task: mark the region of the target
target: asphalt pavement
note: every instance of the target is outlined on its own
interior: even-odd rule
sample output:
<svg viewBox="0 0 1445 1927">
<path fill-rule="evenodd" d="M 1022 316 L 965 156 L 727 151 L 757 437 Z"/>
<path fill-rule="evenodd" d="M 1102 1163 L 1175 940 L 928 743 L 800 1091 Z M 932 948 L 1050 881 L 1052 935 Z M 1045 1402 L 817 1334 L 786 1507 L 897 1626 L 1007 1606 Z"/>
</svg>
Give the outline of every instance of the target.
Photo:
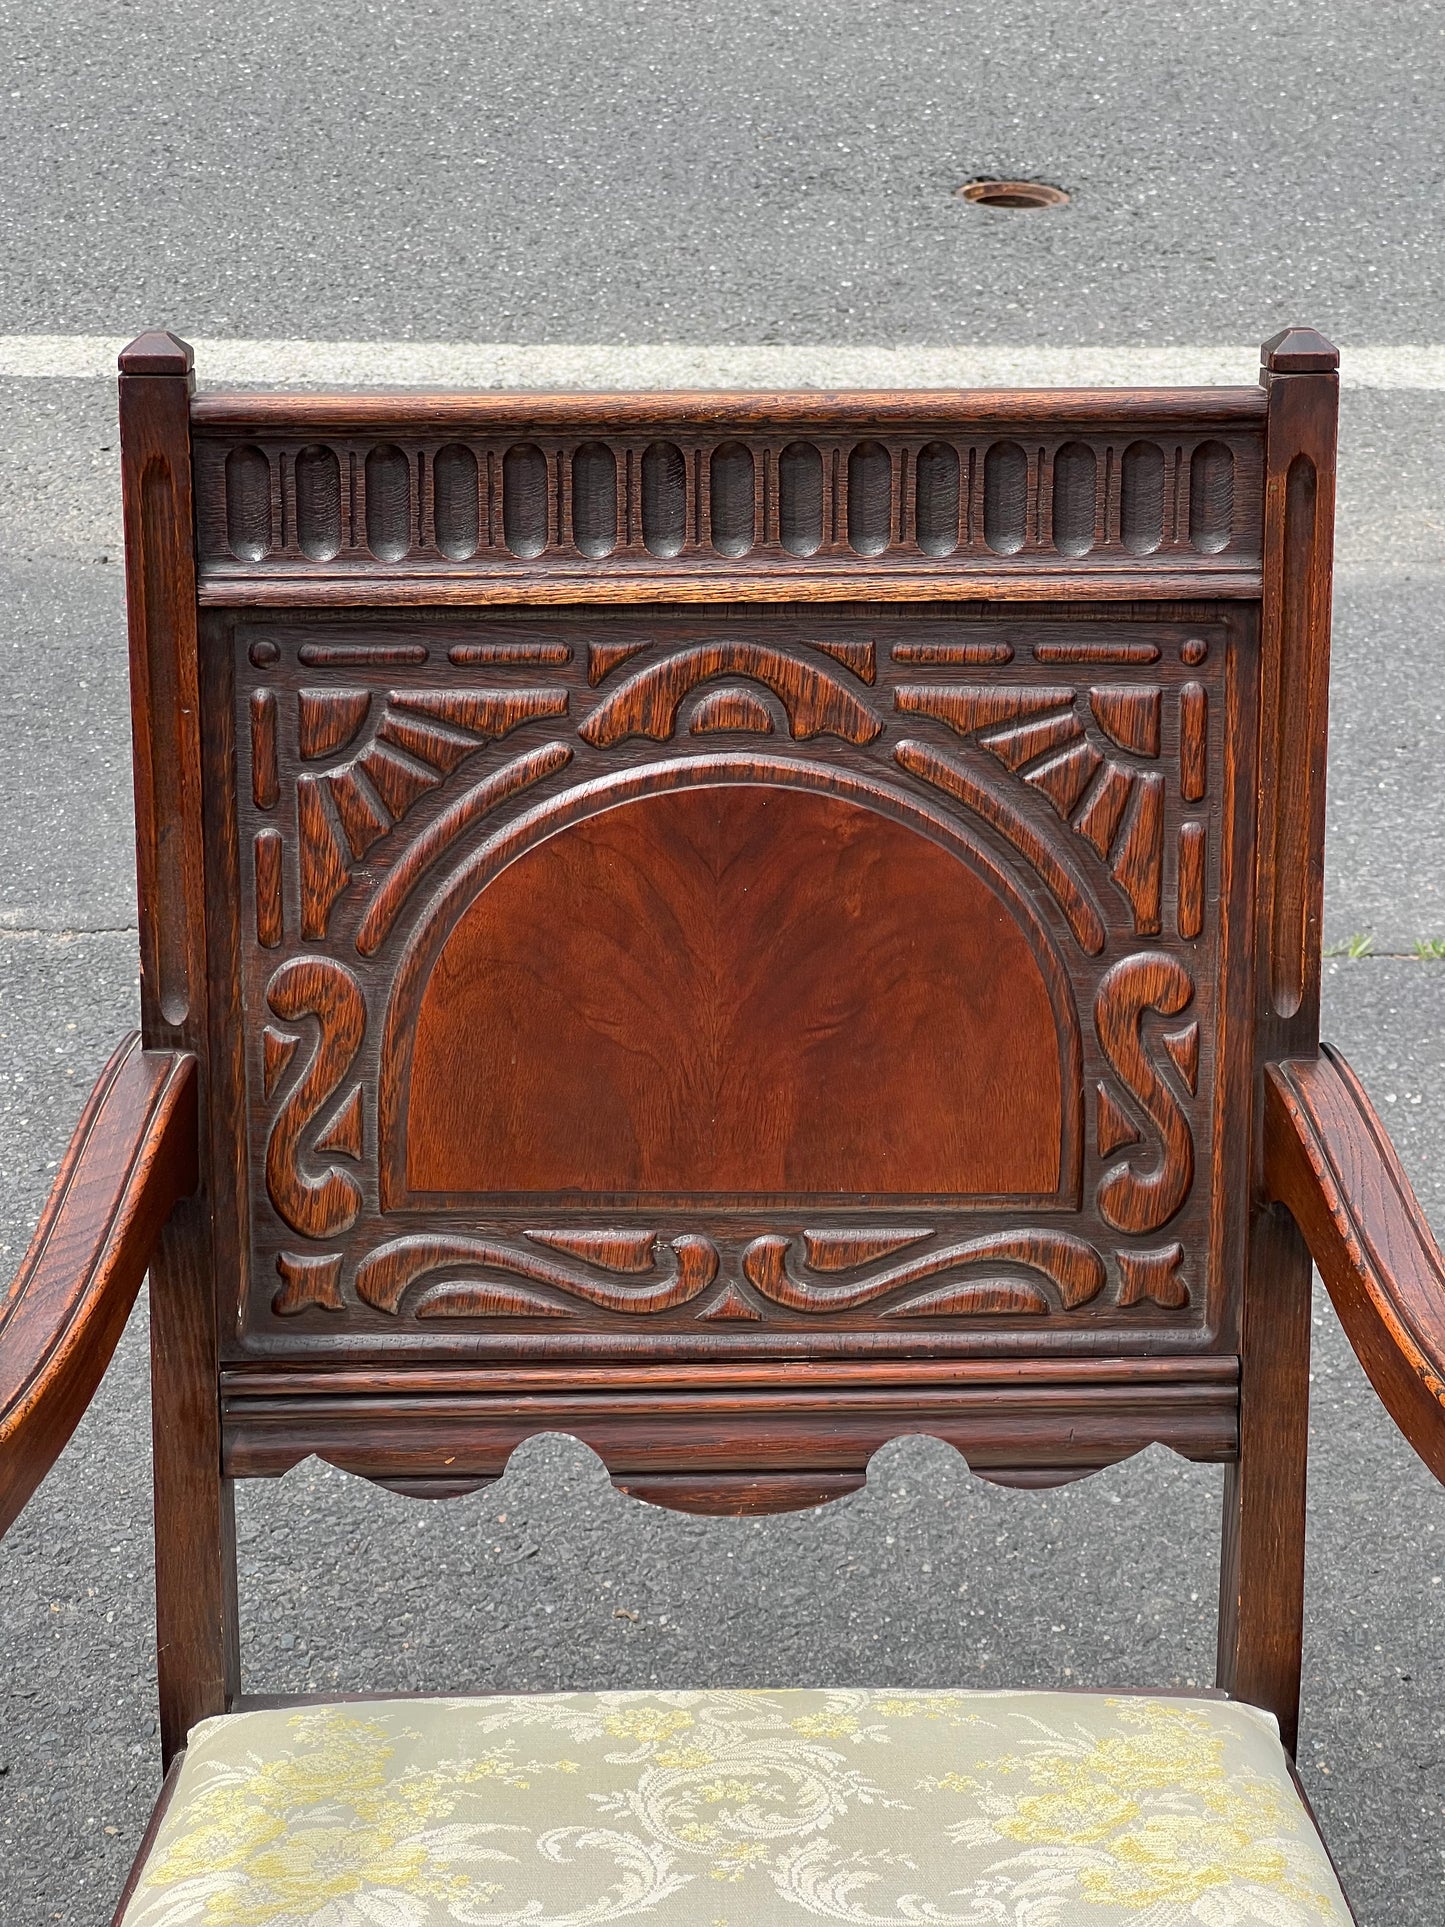
<svg viewBox="0 0 1445 1927">
<path fill-rule="evenodd" d="M 878 0 L 570 5 L 305 1 L 235 10 L 189 0 L 0 2 L 0 334 L 123 333 L 156 321 L 202 336 L 536 343 L 1159 345 L 1241 341 L 1304 319 L 1351 345 L 1445 342 L 1441 10 L 1424 4 L 1062 7 L 884 6 Z M 866 1491 L 823 1511 L 747 1523 L 685 1519 L 625 1501 L 575 1441 L 534 1439 L 489 1492 L 424 1506 L 313 1465 L 239 1497 L 247 1683 L 272 1689 L 740 1684 L 1205 1684 L 1212 1666 L 1220 1475 L 1158 1451 L 1051 1495 L 998 1492 L 937 1443 L 900 1440 L 876 1458 Z M 0 1275 L 16 1264 L 87 1087 L 135 1008 L 135 934 L 113 389 L 97 379 L 0 381 Z M 1380 388 L 1344 398 L 1326 928 L 1326 988 L 1326 1025 L 1378 1098 L 1437 1232 L 1445 1220 L 1445 964 L 1414 953 L 1445 926 L 1445 393 Z M 144 1304 L 91 1411 L 55 1472 L 0 1549 L 0 1927 L 105 1921 L 156 1790 Z M 1302 1774 L 1365 1927 L 1439 1927 L 1445 1899 L 1445 1495 L 1395 1436 L 1323 1303 L 1318 1311 Z M 1075 198 L 1057 214 L 985 214 L 953 197 L 961 180 L 1014 173 L 1063 183 Z"/>
</svg>

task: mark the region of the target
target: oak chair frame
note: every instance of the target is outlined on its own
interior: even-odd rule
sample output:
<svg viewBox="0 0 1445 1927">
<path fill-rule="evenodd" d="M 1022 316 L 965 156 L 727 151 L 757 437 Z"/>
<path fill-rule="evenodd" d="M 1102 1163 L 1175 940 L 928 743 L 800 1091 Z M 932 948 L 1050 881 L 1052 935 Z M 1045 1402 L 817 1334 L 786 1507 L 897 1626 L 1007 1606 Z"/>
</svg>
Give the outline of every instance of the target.
<svg viewBox="0 0 1445 1927">
<path fill-rule="evenodd" d="M 9 1526 L 76 1427 L 148 1270 L 154 1407 L 157 1647 L 163 1757 L 170 1766 L 196 1720 L 241 1706 L 232 1492 L 236 1476 L 277 1475 L 312 1451 L 402 1490 L 439 1497 L 486 1482 L 529 1431 L 572 1429 L 593 1443 L 622 1487 L 659 1502 L 721 1513 L 804 1505 L 857 1488 L 876 1446 L 902 1431 L 934 1430 L 1003 1483 L 1080 1477 L 1155 1440 L 1227 1465 L 1217 1676 L 1222 1691 L 1273 1711 L 1292 1750 L 1298 1721 L 1312 1255 L 1380 1397 L 1430 1468 L 1445 1479 L 1445 1267 L 1378 1118 L 1345 1064 L 1317 1039 L 1337 355 L 1317 334 L 1294 328 L 1265 345 L 1260 389 L 831 396 L 319 396 L 194 393 L 191 351 L 172 335 L 144 335 L 120 357 L 144 1039 L 123 1042 L 86 1107 L 26 1260 L 0 1304 L 0 1532 Z M 996 1341 L 942 1315 L 893 1337 L 878 1320 L 824 1340 L 813 1327 L 668 1328 L 655 1345 L 600 1336 L 554 1341 L 524 1316 L 505 1346 L 414 1325 L 404 1347 L 290 1344 L 281 1314 L 337 1312 L 340 1257 L 281 1254 L 271 1347 L 247 1351 L 236 1286 L 252 1259 L 248 1170 L 277 1140 L 247 1136 L 247 1058 L 266 1013 L 242 995 L 241 910 L 273 950 L 294 921 L 277 830 L 238 828 L 237 811 L 271 810 L 278 793 L 275 692 L 237 690 L 237 663 L 270 672 L 300 635 L 321 667 L 364 659 L 348 633 L 391 637 L 391 664 L 519 611 L 572 643 L 454 643 L 449 661 L 553 663 L 588 651 L 602 716 L 613 670 L 658 634 L 687 642 L 703 690 L 722 667 L 756 683 L 767 647 L 717 639 L 705 622 L 812 622 L 844 674 L 816 698 L 825 706 L 877 700 L 871 622 L 904 663 L 988 665 L 1019 651 L 1047 663 L 1175 659 L 1183 797 L 1203 794 L 1185 737 L 1206 708 L 1190 627 L 1218 637 L 1214 782 L 1226 797 L 1201 828 L 1178 821 L 1179 932 L 1199 934 L 1207 833 L 1216 842 L 1218 999 L 1205 1021 L 1213 1092 L 1239 1160 L 1242 1196 L 1208 1195 L 1209 1289 L 1178 1285 L 1183 1245 L 1117 1255 L 1123 1284 L 1084 1344 L 1057 1337 L 1058 1317 Z M 1115 862 L 1146 943 L 1132 1026 L 1179 1009 L 1148 881 Z M 715 693 L 698 729 L 772 729 L 777 698 L 800 739 L 798 687 Z M 1122 467 L 1151 435 L 1162 450 L 1160 532 L 1131 540 Z M 788 523 L 780 463 L 818 442 L 816 540 Z M 1017 538 L 1000 532 L 983 452 L 1038 443 L 1019 476 Z M 743 1253 L 744 1281 L 802 1301 L 783 1237 L 760 1236 Z M 606 1255 L 596 1230 L 550 1244 L 626 1272 L 653 1264 L 651 1241 Z M 1198 532 L 1218 448 L 1235 478 L 1218 533 Z M 1104 728 L 1152 756 L 1147 689 Z M 1028 1302 L 1019 1271 L 1037 1247 L 993 1242 L 1014 1292 L 975 1311 Z M 286 1000 L 268 1006 L 300 1029 L 324 1012 L 310 977 Z M 315 1192 L 318 1106 L 287 1171 Z M 1166 1042 L 1190 1090 L 1198 1080 L 1199 1024 Z M 712 1236 L 672 1239 L 676 1267 L 717 1265 Z M 676 524 L 658 534 L 658 463 L 677 469 Z M 947 717 L 925 685 L 894 682 L 895 708 Z M 541 464 L 530 492 L 502 475 L 518 448 Z M 1022 847 L 1026 832 L 975 786 L 968 796 Z M 725 505 L 736 447 L 749 448 L 742 509 Z M 1222 1137 L 1199 1128 L 1201 1170 L 1223 1173 Z M 1103 1216 L 1122 1238 L 1160 1226 L 1118 1207 Z M 330 1144 L 359 1160 L 363 1141 L 332 1119 Z M 457 498 L 474 523 L 465 542 L 449 534 Z M 1069 461 L 1088 479 L 1084 509 L 1070 492 Z M 731 514 L 753 541 L 716 538 Z"/>
</svg>

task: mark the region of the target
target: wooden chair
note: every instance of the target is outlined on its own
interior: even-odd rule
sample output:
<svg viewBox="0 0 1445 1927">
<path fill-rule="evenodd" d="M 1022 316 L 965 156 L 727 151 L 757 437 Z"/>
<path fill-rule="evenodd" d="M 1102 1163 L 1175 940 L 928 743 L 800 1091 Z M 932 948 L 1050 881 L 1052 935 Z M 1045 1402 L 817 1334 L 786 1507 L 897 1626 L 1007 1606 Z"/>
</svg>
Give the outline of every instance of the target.
<svg viewBox="0 0 1445 1927">
<path fill-rule="evenodd" d="M 117 1921 L 360 1921 L 646 1919 L 1021 1920 L 1018 1882 L 1056 1897 L 1048 1921 L 1190 1923 L 1200 1868 L 1178 1831 L 1227 1824 L 1250 1838 L 1224 1887 L 1274 1893 L 1272 1922 L 1345 1919 L 1267 1726 L 1293 1747 L 1300 1672 L 1311 1254 L 1382 1400 L 1430 1467 L 1445 1477 L 1445 1286 L 1439 1254 L 1366 1094 L 1317 1034 L 1337 354 L 1316 333 L 1290 329 L 1266 345 L 1259 389 L 844 395 L 194 394 L 188 347 L 145 334 L 120 360 L 138 836 L 143 1039 L 123 1042 L 94 1092 L 0 1319 L 0 1530 L 39 1483 L 85 1409 L 148 1269 L 153 1343 L 158 1675 L 167 1791 Z M 545 1429 L 585 1439 L 623 1489 L 656 1504 L 719 1514 L 805 1507 L 860 1488 L 871 1453 L 898 1433 L 934 1433 L 996 1482 L 1035 1487 L 1079 1478 L 1156 1442 L 1228 1468 L 1216 1700 L 948 1694 L 632 1695 L 255 1710 L 239 1680 L 231 1487 L 317 1456 L 400 1492 L 447 1497 L 496 1479 L 519 1440 Z M 316 1842 L 372 1825 L 426 1786 L 451 1819 L 324 1886 Z M 992 1913 L 958 1870 L 917 1871 L 945 1833 L 988 1862 Z M 900 1761 L 897 1808 L 834 1783 L 861 1742 L 863 1766 Z M 811 1773 L 823 1806 L 768 1832 Z M 258 1775 L 305 1811 L 257 1805 Z M 1092 1819 L 1062 1810 L 1091 1772 Z M 527 1798 L 556 1824 L 527 1845 Z M 693 1818 L 650 1807 L 657 1781 Z"/>
</svg>

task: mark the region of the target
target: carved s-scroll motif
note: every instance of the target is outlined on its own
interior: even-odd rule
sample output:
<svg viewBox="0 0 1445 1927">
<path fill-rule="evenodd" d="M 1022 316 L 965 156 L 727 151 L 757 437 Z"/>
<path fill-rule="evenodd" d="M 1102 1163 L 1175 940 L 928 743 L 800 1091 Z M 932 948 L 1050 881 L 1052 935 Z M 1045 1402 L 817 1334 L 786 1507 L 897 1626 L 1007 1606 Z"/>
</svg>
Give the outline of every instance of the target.
<svg viewBox="0 0 1445 1927">
<path fill-rule="evenodd" d="M 356 1270 L 355 1286 L 362 1301 L 395 1316 L 410 1285 L 436 1271 L 467 1269 L 498 1271 L 537 1283 L 610 1312 L 641 1316 L 671 1310 L 696 1298 L 712 1284 L 718 1269 L 717 1249 L 707 1237 L 686 1233 L 669 1241 L 672 1266 L 653 1282 L 611 1283 L 560 1264 L 537 1253 L 474 1237 L 418 1234 L 392 1240 L 371 1253 Z M 450 1278 L 429 1287 L 417 1309 L 421 1316 L 569 1316 L 570 1308 L 538 1295 L 467 1278 Z M 588 1253 L 593 1263 L 625 1274 L 638 1272 L 636 1248 L 625 1243 L 612 1266 L 596 1246 Z M 655 1237 L 648 1233 L 650 1268 L 655 1270 Z M 553 1239 L 561 1234 L 526 1234 Z"/>
<path fill-rule="evenodd" d="M 721 675 L 742 676 L 762 683 L 774 693 L 787 713 L 793 738 L 801 740 L 828 733 L 860 746 L 873 740 L 883 726 L 866 705 L 837 677 L 813 663 L 760 643 L 728 641 L 704 644 L 682 650 L 635 673 L 600 701 L 580 728 L 581 737 L 598 748 L 609 748 L 632 735 L 667 740 L 675 731 L 679 706 L 690 691 L 701 683 Z"/>
<path fill-rule="evenodd" d="M 1141 1036 L 1141 1017 L 1151 1008 L 1169 1017 L 1182 1011 L 1193 999 L 1195 983 L 1179 959 L 1163 953 L 1143 953 L 1121 959 L 1105 974 L 1096 996 L 1095 1019 L 1099 1042 L 1114 1069 L 1158 1133 L 1162 1153 L 1154 1170 L 1141 1169 L 1135 1159 L 1122 1160 L 1108 1171 L 1098 1187 L 1098 1206 L 1107 1222 L 1121 1231 L 1145 1233 L 1167 1223 L 1187 1197 L 1193 1181 L 1194 1155 L 1192 1133 L 1179 1098 L 1150 1059 Z"/>
<path fill-rule="evenodd" d="M 766 1234 L 753 1240 L 742 1253 L 744 1277 L 764 1297 L 790 1311 L 805 1313 L 850 1312 L 906 1287 L 944 1273 L 1011 1264 L 1038 1273 L 1054 1286 L 1064 1309 L 1073 1309 L 1096 1296 L 1105 1282 L 1104 1263 L 1092 1246 L 1070 1234 L 1048 1230 L 991 1234 L 953 1244 L 855 1280 L 836 1284 L 816 1284 L 791 1274 L 786 1263 L 792 1240 L 779 1234 Z M 925 1317 L 993 1311 L 1048 1312 L 1056 1307 L 1036 1285 L 1006 1276 L 989 1280 L 987 1285 L 958 1285 L 907 1298 L 883 1312 L 884 1317 Z M 821 1235 L 809 1233 L 809 1243 Z"/>
<path fill-rule="evenodd" d="M 267 1002 L 274 1015 L 292 1025 L 311 1015 L 319 1021 L 320 1035 L 310 1062 L 282 1105 L 270 1132 L 265 1159 L 267 1191 L 277 1212 L 293 1230 L 313 1239 L 334 1237 L 354 1224 L 362 1203 L 362 1190 L 354 1175 L 332 1164 L 315 1176 L 302 1168 L 301 1157 L 304 1136 L 338 1089 L 359 1048 L 365 1025 L 365 1005 L 355 978 L 341 964 L 324 957 L 296 957 L 281 965 L 267 986 Z"/>
</svg>

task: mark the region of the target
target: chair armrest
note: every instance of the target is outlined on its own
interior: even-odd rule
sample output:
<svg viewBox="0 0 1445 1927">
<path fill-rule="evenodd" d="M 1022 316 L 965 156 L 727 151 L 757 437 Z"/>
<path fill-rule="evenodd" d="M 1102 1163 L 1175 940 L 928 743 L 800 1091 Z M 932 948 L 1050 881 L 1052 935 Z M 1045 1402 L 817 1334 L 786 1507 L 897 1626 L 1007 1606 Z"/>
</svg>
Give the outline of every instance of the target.
<svg viewBox="0 0 1445 1927">
<path fill-rule="evenodd" d="M 1437 1478 L 1445 1482 L 1445 1263 L 1382 1122 L 1349 1065 L 1327 1045 L 1318 1060 L 1291 1060 L 1267 1066 L 1264 1129 L 1265 1186 L 1270 1198 L 1286 1206 L 1298 1224 L 1361 1363 L 1392 1418 Z"/>
<path fill-rule="evenodd" d="M 143 1050 L 134 1033 L 115 1051 L 86 1103 L 23 1263 L 8 1287 L 0 1292 L 0 1536 L 6 1531 L 53 1464 L 77 1425 L 115 1349 L 164 1224 L 177 1200 L 189 1194 L 197 1183 L 197 1115 L 195 1058 L 187 1054 Z"/>
</svg>

